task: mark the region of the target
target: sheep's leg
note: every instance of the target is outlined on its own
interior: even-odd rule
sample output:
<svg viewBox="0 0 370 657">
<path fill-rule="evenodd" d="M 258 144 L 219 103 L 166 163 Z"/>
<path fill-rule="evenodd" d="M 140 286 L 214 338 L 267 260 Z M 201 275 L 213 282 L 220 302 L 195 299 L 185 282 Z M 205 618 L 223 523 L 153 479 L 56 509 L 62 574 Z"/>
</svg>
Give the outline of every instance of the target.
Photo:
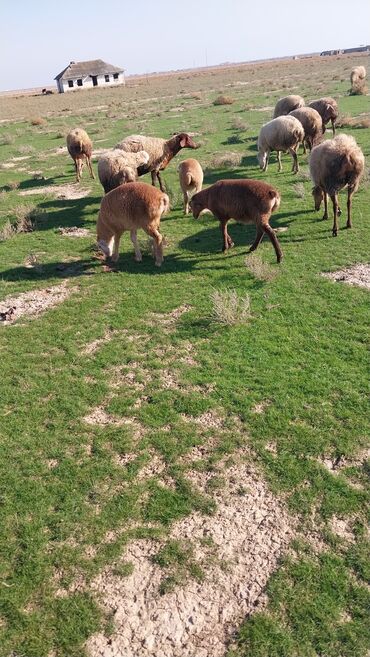
<svg viewBox="0 0 370 657">
<path fill-rule="evenodd" d="M 267 234 L 273 245 L 276 255 L 278 264 L 279 263 L 280 263 L 283 256 L 281 248 L 278 240 L 274 231 L 268 223 L 264 223 L 266 224 L 263 224 L 263 229 L 266 234 Z"/>
<path fill-rule="evenodd" d="M 76 181 L 79 182 L 80 178 L 79 180 L 79 170 L 78 161 L 76 158 L 74 161 L 76 177 Z"/>
<path fill-rule="evenodd" d="M 306 140 L 308 145 L 308 140 L 304 139 L 302 143 L 303 149 L 303 154 L 307 154 L 307 153 Z"/>
<path fill-rule="evenodd" d="M 354 190 L 349 187 L 348 186 L 347 206 L 347 220 L 346 227 L 348 228 L 352 228 L 351 207 L 352 209 L 352 199 L 354 192 Z"/>
<path fill-rule="evenodd" d="M 288 149 L 293 159 L 293 164 L 292 171 L 293 173 L 297 173 L 299 171 L 299 167 L 297 154 L 293 147 Z"/>
<path fill-rule="evenodd" d="M 263 165 L 263 170 L 264 172 L 267 171 L 269 161 L 270 151 L 271 150 L 267 150 L 265 160 L 264 167 Z"/>
<path fill-rule="evenodd" d="M 257 223 L 256 230 L 256 235 L 255 240 L 251 246 L 249 250 L 249 252 L 251 252 L 257 249 L 262 239 L 264 232 L 262 225 L 258 224 Z"/>
<path fill-rule="evenodd" d="M 332 232 L 333 236 L 337 236 L 338 232 L 338 201 L 337 194 L 334 194 L 330 196 L 333 206 L 334 220 Z"/>
<path fill-rule="evenodd" d="M 161 234 L 158 229 L 150 226 L 147 226 L 144 230 L 149 236 L 153 237 L 155 245 L 155 265 L 159 267 L 163 264 L 163 238 Z"/>
<path fill-rule="evenodd" d="M 278 172 L 281 172 L 282 170 L 281 155 L 281 151 L 277 151 L 278 170 Z"/>
<path fill-rule="evenodd" d="M 189 195 L 188 191 L 186 191 L 183 193 L 184 205 L 184 211 L 185 215 L 189 214 Z"/>
<path fill-rule="evenodd" d="M 135 230 L 131 230 L 130 233 L 131 240 L 134 246 L 135 254 L 135 261 L 137 262 L 141 262 L 142 260 L 142 255 L 139 246 L 137 238 L 137 231 Z"/>
<path fill-rule="evenodd" d="M 117 233 L 115 233 L 113 241 L 113 249 L 111 258 L 113 262 L 117 262 L 119 258 L 119 247 L 121 235 Z"/>
<path fill-rule="evenodd" d="M 90 157 L 86 157 L 86 160 L 87 164 L 90 174 L 91 178 L 95 179 L 95 176 L 92 168 L 91 159 Z"/>
<path fill-rule="evenodd" d="M 227 228 L 228 219 L 222 219 L 218 218 L 220 222 L 220 228 L 222 237 L 223 245 L 222 251 L 225 253 L 226 251 L 234 245 L 228 233 Z"/>
<path fill-rule="evenodd" d="M 334 138 L 336 133 L 335 128 L 335 119 L 331 119 L 332 128 L 333 132 L 333 136 Z"/>
<path fill-rule="evenodd" d="M 164 194 L 166 191 L 166 190 L 161 179 L 160 174 L 158 170 L 156 173 L 157 180 L 158 179 L 160 189 Z"/>
<path fill-rule="evenodd" d="M 324 190 L 324 195 L 323 193 L 324 199 L 324 215 L 322 219 L 325 220 L 329 219 L 328 218 L 328 199 L 327 194 Z"/>
</svg>

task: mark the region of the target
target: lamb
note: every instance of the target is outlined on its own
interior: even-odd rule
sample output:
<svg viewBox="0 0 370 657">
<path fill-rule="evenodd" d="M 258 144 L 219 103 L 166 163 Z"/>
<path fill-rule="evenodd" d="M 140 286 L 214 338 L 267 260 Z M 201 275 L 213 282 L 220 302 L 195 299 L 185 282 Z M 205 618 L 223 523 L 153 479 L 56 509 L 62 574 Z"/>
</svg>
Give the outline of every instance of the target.
<svg viewBox="0 0 370 657">
<path fill-rule="evenodd" d="M 161 216 L 169 210 L 169 197 L 164 193 L 144 183 L 136 182 L 131 182 L 116 188 L 107 193 L 102 199 L 97 222 L 97 242 L 99 247 L 107 257 L 111 257 L 113 262 L 117 262 L 119 257 L 119 242 L 124 231 L 129 230 L 135 253 L 135 260 L 140 263 L 142 258 L 137 239 L 137 229 L 143 229 L 154 241 L 155 263 L 159 268 L 163 261 L 163 237 L 159 231 Z"/>
<path fill-rule="evenodd" d="M 313 146 L 316 145 L 322 136 L 323 132 L 323 121 L 319 113 L 314 109 L 310 107 L 302 107 L 292 111 L 289 115 L 298 119 L 302 125 L 304 130 L 304 139 L 303 141 L 304 153 L 306 153 L 306 146 L 308 146 L 309 150 L 312 150 Z"/>
<path fill-rule="evenodd" d="M 77 183 L 81 178 L 84 161 L 86 161 L 88 167 L 92 178 L 95 178 L 91 165 L 92 143 L 86 131 L 80 128 L 75 128 L 70 131 L 67 136 L 67 149 L 73 160 L 75 165 Z"/>
<path fill-rule="evenodd" d="M 326 124 L 331 121 L 333 132 L 333 136 L 335 136 L 335 123 L 338 117 L 338 106 L 336 100 L 330 97 L 324 97 L 313 101 L 307 106 L 314 109 L 320 114 L 323 124 L 323 128 L 322 132 L 325 133 L 326 128 Z"/>
<path fill-rule="evenodd" d="M 137 169 L 140 165 L 147 164 L 149 160 L 149 154 L 145 151 L 140 151 L 136 153 L 127 153 L 119 149 L 112 149 L 100 157 L 98 163 L 98 173 L 99 179 L 106 193 L 117 187 L 121 184 L 129 182 L 135 182 L 137 179 Z"/>
<path fill-rule="evenodd" d="M 195 194 L 190 201 L 190 205 L 193 215 L 197 219 L 203 210 L 208 209 L 219 220 L 223 241 L 223 251 L 225 252 L 234 245 L 227 231 L 227 223 L 231 217 L 241 223 L 256 223 L 256 238 L 249 251 L 255 251 L 260 243 L 265 232 L 273 244 L 278 262 L 282 260 L 282 251 L 274 231 L 268 223 L 272 212 L 280 207 L 280 194 L 275 188 L 265 182 L 251 179 L 232 179 L 230 180 L 220 180 L 211 186 Z"/>
<path fill-rule="evenodd" d="M 144 135 L 130 135 L 117 144 L 115 148 L 121 149 L 127 152 L 137 152 L 141 150 L 148 152 L 150 158 L 148 163 L 140 166 L 138 169 L 138 176 L 151 172 L 152 183 L 155 187 L 155 180 L 158 179 L 159 185 L 162 192 L 165 191 L 159 172 L 165 169 L 174 156 L 183 148 L 197 148 L 197 146 L 191 137 L 186 133 L 180 133 L 167 140 L 161 138 L 142 136 Z"/>
<path fill-rule="evenodd" d="M 310 159 L 310 174 L 314 185 L 313 194 L 315 205 L 315 211 L 319 210 L 323 199 L 325 210 L 323 219 L 328 219 L 327 193 L 331 199 L 333 204 L 334 222 L 332 231 L 333 236 L 337 236 L 338 230 L 337 216 L 341 214 L 338 204 L 338 192 L 348 184 L 347 213 L 347 229 L 352 227 L 351 213 L 352 197 L 358 188 L 360 179 L 364 170 L 364 155 L 352 136 L 342 134 L 313 148 Z"/>
<path fill-rule="evenodd" d="M 276 150 L 278 162 L 278 170 L 282 171 L 281 158 L 281 151 L 285 152 L 289 151 L 293 159 L 293 172 L 298 172 L 299 168 L 297 154 L 297 150 L 300 144 L 304 139 L 305 135 L 303 127 L 301 123 L 296 117 L 288 115 L 289 116 L 281 116 L 274 119 L 263 125 L 260 131 L 258 141 L 258 161 L 263 172 L 267 170 L 268 163 L 270 152 Z"/>
<path fill-rule="evenodd" d="M 201 166 L 197 160 L 190 158 L 181 162 L 178 168 L 180 184 L 183 193 L 184 203 L 184 212 L 187 216 L 189 212 L 189 192 L 193 191 L 197 192 L 201 191 L 202 187 L 204 174 Z"/>
<path fill-rule="evenodd" d="M 290 95 L 280 99 L 276 104 L 274 111 L 273 118 L 276 118 L 280 116 L 289 114 L 292 111 L 301 107 L 305 105 L 305 101 L 301 96 L 297 95 Z"/>
</svg>

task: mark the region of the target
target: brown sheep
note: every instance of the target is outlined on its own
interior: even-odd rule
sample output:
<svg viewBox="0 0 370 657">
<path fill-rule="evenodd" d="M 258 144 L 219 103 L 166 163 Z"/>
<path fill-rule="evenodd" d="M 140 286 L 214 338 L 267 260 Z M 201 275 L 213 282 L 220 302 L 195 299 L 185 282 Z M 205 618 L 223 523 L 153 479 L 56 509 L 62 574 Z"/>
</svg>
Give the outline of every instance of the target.
<svg viewBox="0 0 370 657">
<path fill-rule="evenodd" d="M 323 132 L 323 122 L 319 113 L 314 109 L 310 107 L 301 107 L 291 112 L 288 116 L 293 116 L 300 121 L 304 130 L 304 139 L 303 141 L 304 153 L 306 153 L 306 145 L 311 150 L 318 143 L 322 136 Z"/>
<path fill-rule="evenodd" d="M 316 110 L 320 115 L 322 119 L 323 124 L 323 128 L 322 132 L 325 133 L 326 128 L 326 124 L 331 121 L 333 132 L 334 137 L 336 133 L 335 128 L 335 123 L 337 119 L 339 114 L 338 110 L 338 106 L 336 100 L 330 97 L 324 97 L 313 101 L 307 106 Z"/>
<path fill-rule="evenodd" d="M 338 235 L 338 223 L 337 218 L 341 213 L 338 203 L 338 192 L 348 184 L 347 213 L 347 228 L 352 228 L 351 209 L 353 194 L 357 191 L 364 168 L 364 156 L 353 137 L 342 134 L 315 147 L 312 151 L 310 159 L 310 174 L 314 185 L 313 192 L 316 212 L 320 209 L 323 200 L 325 208 L 323 219 L 328 219 L 327 194 L 331 198 L 333 206 L 334 222 L 332 232 L 334 237 Z"/>
<path fill-rule="evenodd" d="M 276 104 L 274 111 L 273 118 L 276 118 L 280 116 L 289 114 L 292 111 L 296 109 L 305 105 L 305 101 L 301 96 L 295 95 L 290 95 L 280 99 Z"/>
<path fill-rule="evenodd" d="M 154 239 L 155 265 L 161 266 L 163 259 L 163 238 L 159 231 L 161 216 L 169 210 L 169 197 L 158 189 L 144 183 L 131 182 L 119 186 L 106 194 L 102 199 L 97 222 L 97 239 L 98 245 L 105 255 L 115 262 L 119 259 L 119 242 L 124 231 L 129 229 L 135 252 L 135 261 L 140 262 L 142 258 L 137 239 L 137 230 L 142 229 Z"/>
<path fill-rule="evenodd" d="M 67 138 L 67 149 L 73 160 L 75 165 L 77 183 L 81 178 L 84 161 L 86 161 L 88 167 L 92 178 L 95 178 L 91 165 L 92 143 L 86 131 L 80 128 L 75 128 L 68 133 Z"/>
<path fill-rule="evenodd" d="M 282 252 L 274 231 L 269 224 L 271 213 L 280 207 L 280 194 L 274 187 L 262 181 L 254 180 L 221 180 L 194 195 L 190 202 L 190 206 L 194 217 L 197 219 L 203 210 L 208 209 L 219 220 L 223 241 L 223 251 L 225 252 L 234 245 L 227 231 L 227 223 L 232 218 L 241 223 L 254 223 L 256 227 L 256 238 L 249 251 L 256 250 L 266 232 L 274 247 L 278 263 L 282 258 Z"/>
<path fill-rule="evenodd" d="M 184 203 L 184 212 L 187 216 L 189 212 L 189 193 L 193 191 L 197 192 L 202 189 L 203 179 L 203 171 L 201 166 L 198 161 L 190 157 L 189 159 L 185 160 L 180 163 L 178 168 L 180 184 L 183 193 Z"/>
</svg>

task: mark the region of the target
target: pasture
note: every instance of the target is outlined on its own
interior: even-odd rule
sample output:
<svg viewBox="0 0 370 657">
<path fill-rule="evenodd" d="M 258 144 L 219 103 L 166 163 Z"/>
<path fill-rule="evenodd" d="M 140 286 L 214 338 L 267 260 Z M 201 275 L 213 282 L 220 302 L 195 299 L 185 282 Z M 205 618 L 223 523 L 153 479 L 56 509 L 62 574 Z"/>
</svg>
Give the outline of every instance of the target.
<svg viewBox="0 0 370 657">
<path fill-rule="evenodd" d="M 128 80 L 128 87 L 49 96 L 1 98 L 0 312 L 1 387 L 0 404 L 0 657 L 339 657 L 364 657 L 368 653 L 369 557 L 366 515 L 368 500 L 368 344 L 369 290 L 321 275 L 369 262 L 370 136 L 369 96 L 348 96 L 350 69 L 356 64 L 368 64 L 366 57 L 342 56 L 246 65 Z M 138 234 L 145 258 L 136 264 L 128 234 L 123 236 L 119 261 L 112 269 L 104 265 L 94 249 L 96 219 L 103 192 L 98 180 L 91 180 L 85 167 L 79 186 L 65 146 L 66 131 L 78 125 L 87 130 L 93 142 L 95 175 L 97 155 L 131 133 L 168 137 L 183 130 L 194 134 L 200 150 L 182 150 L 162 174 L 171 200 L 171 211 L 160 223 L 166 243 L 162 268 L 156 268 L 145 233 Z M 339 237 L 331 237 L 332 207 L 327 222 L 313 208 L 307 156 L 299 152 L 300 173 L 292 175 L 290 155 L 282 156 L 283 172 L 278 174 L 275 153 L 265 174 L 257 166 L 258 129 L 271 118 L 275 100 L 292 92 L 307 100 L 330 95 L 339 101 L 341 131 L 353 135 L 367 158 L 365 175 L 353 202 L 353 230 L 345 230 L 345 211 L 339 219 Z M 223 178 L 257 178 L 273 184 L 281 193 L 281 207 L 270 218 L 285 256 L 278 266 L 271 243 L 265 238 L 256 253 L 246 255 L 256 229 L 229 222 L 235 248 L 222 255 L 219 223 L 208 213 L 195 220 L 184 216 L 177 171 L 179 161 L 196 156 L 205 171 L 204 186 Z M 220 93 L 232 97 L 233 104 L 212 105 Z"/>
</svg>

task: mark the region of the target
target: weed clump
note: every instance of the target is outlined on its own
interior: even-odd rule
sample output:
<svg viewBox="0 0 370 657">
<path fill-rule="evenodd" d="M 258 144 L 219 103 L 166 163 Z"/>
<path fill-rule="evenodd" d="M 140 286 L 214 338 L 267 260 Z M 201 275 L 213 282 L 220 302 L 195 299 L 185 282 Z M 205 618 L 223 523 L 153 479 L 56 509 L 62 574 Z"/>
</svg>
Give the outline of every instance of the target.
<svg viewBox="0 0 370 657">
<path fill-rule="evenodd" d="M 0 241 L 5 241 L 17 234 L 31 232 L 35 230 L 37 224 L 37 220 L 41 214 L 38 209 L 23 205 L 19 205 L 14 208 L 15 221 L 11 222 L 10 220 L 7 221 L 0 232 Z"/>
<path fill-rule="evenodd" d="M 230 105 L 234 103 L 234 99 L 232 97 L 225 95 L 221 94 L 213 101 L 213 105 L 217 106 L 224 105 Z"/>
<path fill-rule="evenodd" d="M 231 124 L 231 128 L 234 130 L 242 131 L 246 131 L 250 128 L 249 124 L 244 121 L 239 117 L 235 117 L 232 121 Z"/>
<path fill-rule="evenodd" d="M 212 307 L 212 318 L 215 322 L 230 326 L 240 323 L 245 323 L 251 318 L 250 305 L 250 298 L 248 294 L 240 298 L 235 289 L 227 289 L 225 290 L 214 290 L 211 295 Z"/>
<path fill-rule="evenodd" d="M 210 169 L 225 168 L 230 168 L 237 167 L 241 164 L 242 156 L 241 154 L 234 152 L 224 152 L 226 153 L 218 154 L 214 155 L 210 162 Z"/>
<path fill-rule="evenodd" d="M 277 270 L 272 268 L 269 264 L 263 262 L 260 257 L 256 254 L 246 256 L 248 257 L 245 260 L 245 264 L 250 273 L 257 279 L 261 281 L 268 282 L 274 279 L 277 274 Z"/>
<path fill-rule="evenodd" d="M 32 117 L 30 122 L 32 126 L 43 126 L 47 124 L 47 120 L 39 116 L 36 117 Z"/>
</svg>

